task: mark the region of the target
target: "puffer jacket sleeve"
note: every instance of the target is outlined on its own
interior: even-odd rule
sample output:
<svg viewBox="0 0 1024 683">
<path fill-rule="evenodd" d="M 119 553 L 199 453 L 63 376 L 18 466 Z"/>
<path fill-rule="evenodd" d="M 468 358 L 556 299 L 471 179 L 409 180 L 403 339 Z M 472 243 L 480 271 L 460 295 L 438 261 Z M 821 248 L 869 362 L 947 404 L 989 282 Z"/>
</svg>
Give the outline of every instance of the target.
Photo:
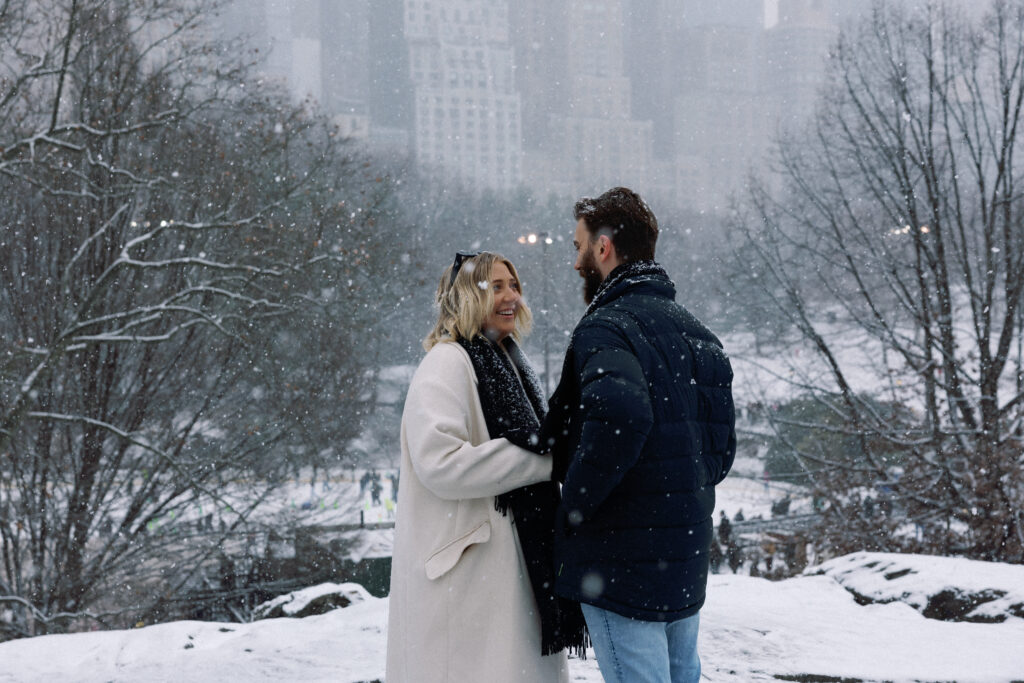
<svg viewBox="0 0 1024 683">
<path fill-rule="evenodd" d="M 420 482 L 439 498 L 453 500 L 494 496 L 526 485 L 549 480 L 552 472 L 552 458 L 515 446 L 503 437 L 474 443 L 472 437 L 472 422 L 476 414 L 484 431 L 472 366 L 467 354 L 455 344 L 441 343 L 429 352 L 414 375 L 407 396 L 403 416 L 403 427 L 412 465 Z"/>
<path fill-rule="evenodd" d="M 581 324 L 573 341 L 577 375 L 580 379 L 582 424 L 578 449 L 571 459 L 562 488 L 563 508 L 567 511 L 569 524 L 576 524 L 591 517 L 627 472 L 638 460 L 653 422 L 653 415 L 647 383 L 639 361 L 622 332 L 613 325 L 600 319 Z"/>
</svg>

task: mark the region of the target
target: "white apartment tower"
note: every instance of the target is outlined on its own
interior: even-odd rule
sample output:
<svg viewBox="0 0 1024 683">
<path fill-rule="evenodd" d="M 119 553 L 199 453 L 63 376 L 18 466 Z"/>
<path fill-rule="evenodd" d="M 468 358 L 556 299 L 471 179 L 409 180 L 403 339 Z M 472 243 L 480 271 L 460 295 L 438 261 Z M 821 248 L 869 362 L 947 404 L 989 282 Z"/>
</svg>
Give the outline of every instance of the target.
<svg viewBox="0 0 1024 683">
<path fill-rule="evenodd" d="M 426 168 L 435 168 L 475 188 L 508 191 L 518 186 L 521 176 L 521 141 L 520 100 L 515 88 L 513 69 L 513 51 L 510 44 L 508 0 L 404 0 L 404 32 L 408 48 L 414 112 L 413 132 L 415 157 Z"/>
</svg>

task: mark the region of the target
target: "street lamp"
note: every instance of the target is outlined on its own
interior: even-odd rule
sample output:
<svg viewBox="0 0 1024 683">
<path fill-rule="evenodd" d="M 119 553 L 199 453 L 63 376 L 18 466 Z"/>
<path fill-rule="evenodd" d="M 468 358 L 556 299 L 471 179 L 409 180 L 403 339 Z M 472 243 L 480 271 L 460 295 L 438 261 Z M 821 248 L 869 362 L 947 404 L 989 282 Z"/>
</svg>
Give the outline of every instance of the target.
<svg viewBox="0 0 1024 683">
<path fill-rule="evenodd" d="M 525 245 L 534 245 L 540 242 L 542 249 L 542 284 L 541 288 L 542 298 L 542 312 L 544 316 L 542 335 L 543 348 L 544 386 L 546 396 L 550 396 L 551 391 L 550 384 L 549 352 L 549 334 L 550 322 L 548 318 L 548 295 L 549 281 L 547 269 L 547 247 L 554 241 L 547 231 L 536 233 L 532 232 L 517 238 L 518 243 Z"/>
</svg>

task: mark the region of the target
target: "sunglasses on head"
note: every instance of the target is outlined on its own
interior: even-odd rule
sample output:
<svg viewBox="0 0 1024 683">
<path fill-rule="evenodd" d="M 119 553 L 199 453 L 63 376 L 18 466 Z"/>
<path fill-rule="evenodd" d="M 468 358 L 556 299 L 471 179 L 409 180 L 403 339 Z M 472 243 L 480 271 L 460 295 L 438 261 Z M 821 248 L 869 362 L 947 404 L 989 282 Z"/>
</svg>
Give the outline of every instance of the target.
<svg viewBox="0 0 1024 683">
<path fill-rule="evenodd" d="M 458 251 L 455 256 L 450 276 L 449 287 L 453 285 L 457 275 L 465 261 L 480 255 L 483 252 L 468 252 Z"/>
</svg>

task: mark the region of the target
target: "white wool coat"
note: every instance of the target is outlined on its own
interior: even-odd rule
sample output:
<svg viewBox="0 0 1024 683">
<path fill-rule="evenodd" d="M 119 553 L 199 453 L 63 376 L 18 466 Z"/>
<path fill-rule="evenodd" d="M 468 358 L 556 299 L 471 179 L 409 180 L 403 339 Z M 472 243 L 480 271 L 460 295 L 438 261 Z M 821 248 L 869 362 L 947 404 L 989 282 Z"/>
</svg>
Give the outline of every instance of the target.
<svg viewBox="0 0 1024 683">
<path fill-rule="evenodd" d="M 388 618 L 386 683 L 568 682 L 566 653 L 541 656 L 540 623 L 519 540 L 510 519 L 495 510 L 494 496 L 522 486 L 551 479 L 552 459 L 517 447 L 505 439 L 490 439 L 477 391 L 477 379 L 468 354 L 458 343 L 439 343 L 427 353 L 412 378 L 401 423 L 401 465 Z"/>
</svg>

